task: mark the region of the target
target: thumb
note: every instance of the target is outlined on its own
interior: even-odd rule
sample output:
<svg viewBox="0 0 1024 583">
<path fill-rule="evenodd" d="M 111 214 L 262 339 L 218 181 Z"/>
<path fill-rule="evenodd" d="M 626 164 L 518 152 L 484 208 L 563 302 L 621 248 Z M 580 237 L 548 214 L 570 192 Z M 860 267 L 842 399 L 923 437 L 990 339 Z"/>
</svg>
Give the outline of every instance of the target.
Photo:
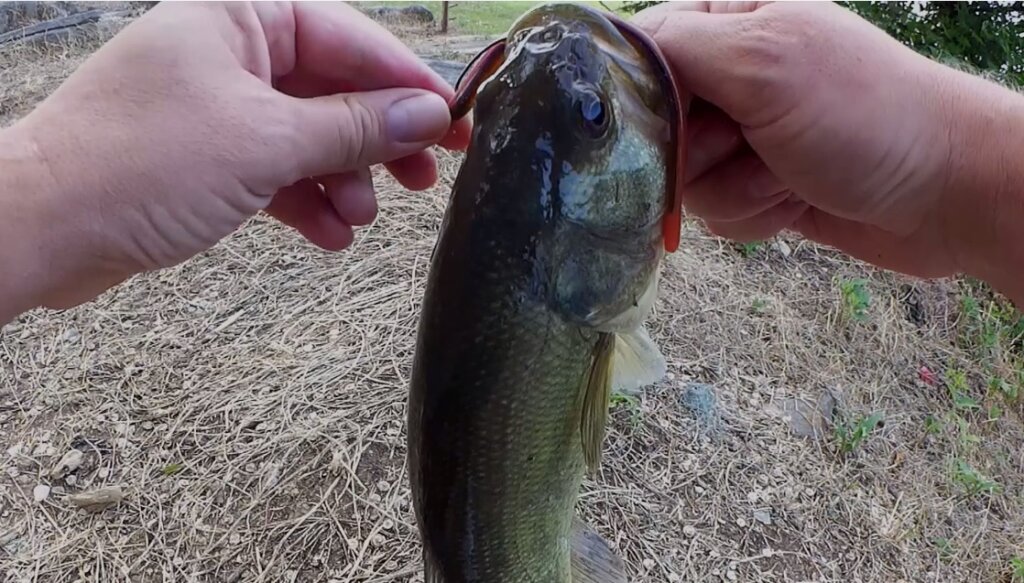
<svg viewBox="0 0 1024 583">
<path fill-rule="evenodd" d="M 426 90 L 397 88 L 373 91 L 342 94 L 295 100 L 296 129 L 299 138 L 292 154 L 302 177 L 337 174 L 351 171 L 371 165 L 400 159 L 435 144 L 447 135 L 451 122 L 447 103 L 440 95 Z"/>
<path fill-rule="evenodd" d="M 667 2 L 637 13 L 632 21 L 653 38 L 665 55 L 683 88 L 722 110 L 734 120 L 742 124 L 750 123 L 750 118 L 759 114 L 765 106 L 764 100 L 773 96 L 764 94 L 775 64 L 782 58 L 772 33 L 768 28 L 760 6 L 754 3 L 740 8 L 754 12 L 707 12 L 706 10 L 728 10 L 736 7 L 722 8 Z"/>
</svg>

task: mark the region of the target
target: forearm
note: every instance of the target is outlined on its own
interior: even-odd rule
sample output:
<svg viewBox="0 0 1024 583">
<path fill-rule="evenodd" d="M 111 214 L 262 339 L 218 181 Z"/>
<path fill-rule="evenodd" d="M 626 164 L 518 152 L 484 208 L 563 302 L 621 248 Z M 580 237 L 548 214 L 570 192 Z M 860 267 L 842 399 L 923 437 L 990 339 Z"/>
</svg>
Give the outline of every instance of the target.
<svg viewBox="0 0 1024 583">
<path fill-rule="evenodd" d="M 25 139 L 23 133 L 17 126 L 0 130 L 0 327 L 21 313 L 41 305 L 43 296 L 52 285 L 49 262 L 47 226 L 43 210 L 47 205 L 41 203 L 50 196 L 45 167 L 30 141 Z"/>
<path fill-rule="evenodd" d="M 951 128 L 950 137 L 954 147 L 950 159 L 950 212 L 947 223 L 962 272 L 987 282 L 1024 309 L 1024 96 L 970 75 L 956 73 L 949 96 Z"/>
</svg>

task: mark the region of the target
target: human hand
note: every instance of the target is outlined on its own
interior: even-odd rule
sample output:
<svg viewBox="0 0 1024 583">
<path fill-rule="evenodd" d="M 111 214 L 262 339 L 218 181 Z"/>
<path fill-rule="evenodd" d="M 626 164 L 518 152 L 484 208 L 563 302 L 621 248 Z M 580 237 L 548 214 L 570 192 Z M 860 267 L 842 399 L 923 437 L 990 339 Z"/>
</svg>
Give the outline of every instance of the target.
<svg viewBox="0 0 1024 583">
<path fill-rule="evenodd" d="M 948 276 L 963 268 L 963 230 L 986 227 L 963 219 L 986 205 L 984 197 L 968 197 L 955 184 L 957 163 L 969 141 L 949 109 L 963 85 L 957 72 L 922 57 L 856 15 L 832 3 L 693 3 L 671 2 L 638 13 L 634 22 L 651 34 L 672 63 L 682 85 L 698 98 L 690 118 L 684 206 L 717 234 L 742 241 L 767 238 L 787 228 L 883 267 L 922 277 Z"/>
<path fill-rule="evenodd" d="M 388 32 L 345 3 L 161 3 L 102 47 L 34 111 L 9 130 L 9 143 L 27 144 L 51 177 L 46 196 L 36 196 L 40 222 L 62 232 L 45 237 L 55 248 L 39 260 L 55 271 L 42 305 L 64 308 L 85 301 L 135 273 L 173 265 L 207 249 L 263 209 L 323 248 L 338 250 L 353 242 L 352 227 L 372 222 L 377 210 L 369 166 L 383 162 L 399 182 L 411 189 L 425 189 L 437 179 L 436 162 L 428 148 L 435 143 L 461 150 L 468 141 L 468 121 L 452 125 L 446 104 L 453 90 Z M 82 287 L 62 285 L 71 280 Z"/>
</svg>

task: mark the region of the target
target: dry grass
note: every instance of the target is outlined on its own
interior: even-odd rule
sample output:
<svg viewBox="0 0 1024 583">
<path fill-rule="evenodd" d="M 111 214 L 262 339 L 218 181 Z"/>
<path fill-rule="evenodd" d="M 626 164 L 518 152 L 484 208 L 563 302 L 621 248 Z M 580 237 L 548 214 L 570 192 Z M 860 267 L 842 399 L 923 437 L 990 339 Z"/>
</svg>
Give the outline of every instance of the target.
<svg viewBox="0 0 1024 583">
<path fill-rule="evenodd" d="M 61 313 L 34 311 L 0 331 L 0 575 L 6 581 L 342 581 L 349 582 L 422 581 L 404 466 L 404 403 L 425 269 L 459 157 L 440 152 L 443 182 L 427 193 L 410 194 L 380 174 L 381 216 L 342 254 L 322 253 L 261 216 L 207 253 L 175 269 L 138 277 L 86 306 Z M 956 282 L 915 283 L 875 270 L 809 243 L 788 238 L 791 256 L 767 247 L 751 259 L 689 224 L 681 252 L 669 258 L 653 334 L 671 361 L 671 378 L 632 403 L 616 405 L 603 472 L 587 485 L 579 507 L 625 555 L 633 581 L 1008 581 L 1009 559 L 1024 552 L 1021 488 L 1024 484 L 1024 440 L 1019 407 L 988 423 L 983 412 L 962 412 L 980 441 L 974 445 L 949 423 L 930 433 L 924 419 L 954 410 L 947 390 L 918 381 L 917 367 L 964 370 L 979 401 L 986 377 L 980 360 L 962 347 Z M 846 413 L 884 412 L 886 422 L 849 456 L 836 456 L 833 440 L 811 441 L 793 436 L 768 406 L 798 395 L 815 398 L 826 388 L 835 392 Z M 0 120 L 7 124 L 48 93 L 98 42 L 47 50 L 0 54 Z M 679 398 L 690 380 L 713 385 L 722 422 L 718 431 L 705 431 Z M 71 509 L 66 495 L 116 483 L 128 494 L 122 503 L 96 515 Z M 872 301 L 864 322 L 843 318 L 836 279 L 866 278 Z M 950 476 L 953 459 L 966 460 L 1002 485 L 999 493 L 967 496 Z M 86 453 L 72 483 L 47 476 L 58 459 L 72 446 Z M 54 487 L 46 501 L 33 502 L 33 488 L 41 483 Z M 907 318 L 908 293 L 923 307 Z"/>
</svg>

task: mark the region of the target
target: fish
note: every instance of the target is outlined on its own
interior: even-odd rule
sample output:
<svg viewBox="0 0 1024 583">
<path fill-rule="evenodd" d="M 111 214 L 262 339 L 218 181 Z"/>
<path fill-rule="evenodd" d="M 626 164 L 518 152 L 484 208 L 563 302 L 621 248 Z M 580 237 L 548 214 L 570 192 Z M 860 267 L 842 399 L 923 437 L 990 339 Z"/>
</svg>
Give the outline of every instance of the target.
<svg viewBox="0 0 1024 583">
<path fill-rule="evenodd" d="M 431 257 L 418 325 L 407 406 L 407 464 L 426 583 L 609 583 L 626 581 L 625 564 L 608 543 L 575 512 L 584 477 L 598 472 L 612 391 L 632 392 L 663 379 L 668 365 L 644 325 L 656 299 L 661 262 L 678 246 L 680 215 L 677 172 L 686 163 L 680 146 L 685 103 L 664 57 L 648 37 L 609 13 L 575 3 L 547 3 L 530 10 L 513 23 L 506 36 L 483 50 L 466 68 L 450 104 L 454 120 L 472 114 L 472 136 L 451 191 Z"/>
</svg>

